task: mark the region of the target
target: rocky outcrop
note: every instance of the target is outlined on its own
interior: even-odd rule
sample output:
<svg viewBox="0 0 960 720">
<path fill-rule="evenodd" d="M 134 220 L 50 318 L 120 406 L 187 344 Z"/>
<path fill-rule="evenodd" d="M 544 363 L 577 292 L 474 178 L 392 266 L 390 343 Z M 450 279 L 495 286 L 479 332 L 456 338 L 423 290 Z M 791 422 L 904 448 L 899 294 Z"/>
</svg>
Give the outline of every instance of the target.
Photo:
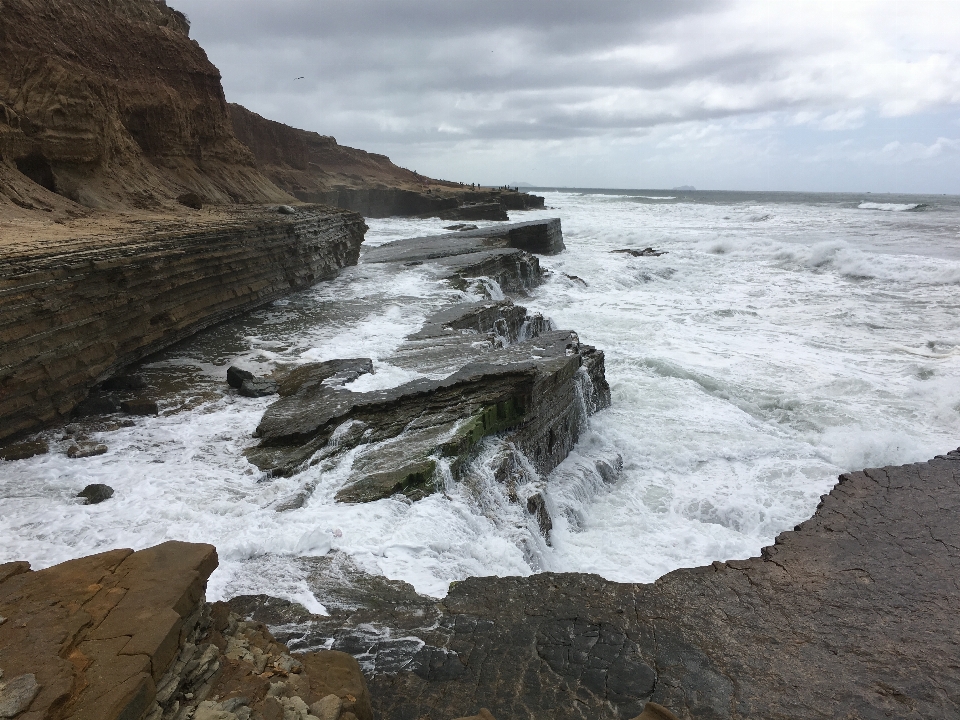
<svg viewBox="0 0 960 720">
<path fill-rule="evenodd" d="M 0 564 L 0 717 L 28 720 L 227 720 L 372 720 L 370 695 L 356 659 L 336 650 L 293 656 L 259 623 L 242 621 L 222 603 L 211 605 L 204 601 L 205 582 L 218 563 L 214 546 L 171 541 L 139 552 L 117 549 L 31 573 L 28 562 Z"/>
<path fill-rule="evenodd" d="M 0 209 L 59 209 L 82 206 L 104 208 L 157 209 L 174 205 L 177 197 L 191 193 L 214 203 L 286 201 L 291 198 L 257 170 L 252 153 L 233 134 L 218 70 L 211 64 L 201 47 L 188 37 L 189 25 L 184 15 L 159 0 L 91 0 L 81 3 L 58 0 L 4 0 L 0 21 Z"/>
<path fill-rule="evenodd" d="M 960 645 L 954 617 L 960 594 L 956 581 L 960 568 L 960 450 L 927 462 L 844 474 L 810 519 L 782 534 L 756 558 L 675 571 L 648 585 L 613 583 L 593 575 L 545 573 L 523 578 L 473 578 L 453 584 L 442 602 L 417 595 L 409 585 L 364 575 L 339 555 L 317 560 L 310 582 L 318 598 L 331 609 L 330 617 L 314 617 L 298 606 L 268 598 L 237 598 L 232 603 L 241 614 L 284 627 L 283 637 L 296 638 L 300 648 L 329 644 L 357 655 L 370 674 L 375 713 L 391 719 L 464 715 L 483 705 L 499 718 L 630 718 L 651 699 L 683 718 L 824 718 L 955 717 L 960 710 L 955 656 Z"/>
<path fill-rule="evenodd" d="M 109 235 L 69 236 L 65 241 L 9 247 L 0 279 L 0 440 L 65 418 L 95 384 L 126 365 L 203 328 L 273 300 L 289 292 L 335 276 L 342 267 L 356 262 L 366 227 L 357 214 L 321 207 L 302 207 L 293 215 L 280 214 L 270 206 L 202 214 L 185 221 L 144 221 L 110 229 Z"/>
<path fill-rule="evenodd" d="M 610 404 L 602 352 L 580 343 L 575 332 L 552 330 L 549 322 L 506 299 L 449 306 L 429 318 L 422 329 L 410 336 L 386 362 L 444 379 L 421 379 L 387 390 L 356 392 L 329 381 L 336 367 L 358 363 L 350 360 L 303 366 L 281 385 L 282 398 L 267 408 L 255 433 L 261 444 L 247 451 L 247 457 L 262 470 L 287 477 L 317 463 L 329 463 L 359 445 L 347 483 L 336 496 L 343 502 L 367 502 L 402 492 L 415 500 L 437 490 L 442 475 L 457 481 L 480 441 L 492 435 L 528 457 L 537 471 L 546 474 L 568 455 L 585 424 L 587 415 Z M 559 221 L 549 220 L 450 235 L 404 240 L 377 248 L 364 255 L 364 262 L 404 264 L 429 262 L 457 284 L 482 276 L 496 278 L 504 290 L 521 292 L 540 283 L 540 270 L 535 257 L 517 247 L 557 253 L 563 247 Z"/>
</svg>

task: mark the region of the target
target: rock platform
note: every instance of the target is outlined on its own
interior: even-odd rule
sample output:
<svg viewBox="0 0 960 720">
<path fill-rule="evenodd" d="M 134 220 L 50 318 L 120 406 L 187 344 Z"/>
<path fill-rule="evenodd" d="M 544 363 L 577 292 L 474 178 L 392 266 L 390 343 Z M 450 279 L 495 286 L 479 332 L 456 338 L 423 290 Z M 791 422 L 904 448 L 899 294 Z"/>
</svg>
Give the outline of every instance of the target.
<svg viewBox="0 0 960 720">
<path fill-rule="evenodd" d="M 955 620 L 960 601 L 960 449 L 927 462 L 845 473 L 809 520 L 782 534 L 756 558 L 675 571 L 650 584 L 620 584 L 593 575 L 544 573 L 524 578 L 473 578 L 453 584 L 441 601 L 417 595 L 408 584 L 363 575 L 343 556 L 318 559 L 311 583 L 317 597 L 331 609 L 330 617 L 314 617 L 295 604 L 264 597 L 237 598 L 231 603 L 241 614 L 284 628 L 280 634 L 304 647 L 326 644 L 355 654 L 370 674 L 377 717 L 393 720 L 465 715 L 480 703 L 499 718 L 631 718 L 651 699 L 683 718 L 960 718 L 960 626 Z"/>
<path fill-rule="evenodd" d="M 93 385 L 133 362 L 209 326 L 336 275 L 342 267 L 356 263 L 366 227 L 360 215 L 323 206 L 301 207 L 292 215 L 278 213 L 276 206 L 215 211 L 190 219 L 120 222 L 87 237 L 81 233 L 54 240 L 45 236 L 35 242 L 5 242 L 0 287 L 0 441 L 65 419 Z"/>
<path fill-rule="evenodd" d="M 427 376 L 387 390 L 355 392 L 333 381 L 330 363 L 307 364 L 291 373 L 299 382 L 284 382 L 281 397 L 266 410 L 256 431 L 260 444 L 245 453 L 261 470 L 287 477 L 359 446 L 347 483 L 336 496 L 342 502 L 366 502 L 402 493 L 415 500 L 439 489 L 440 464 L 457 481 L 479 442 L 493 434 L 525 455 L 540 474 L 547 474 L 569 454 L 590 414 L 610 404 L 602 352 L 581 343 L 574 331 L 553 329 L 546 319 L 505 298 L 452 304 L 433 314 L 419 331 L 409 336 L 386 362 Z M 564 249 L 559 220 L 552 219 L 394 242 L 366 252 L 361 263 L 404 265 L 427 263 L 454 284 L 493 279 L 484 272 L 493 264 L 500 270 L 492 273 L 499 287 L 519 293 L 542 282 L 538 259 L 527 251 L 553 254 Z M 505 457 L 501 473 L 508 473 L 507 465 L 518 462 Z M 298 503 L 310 495 L 305 486 Z M 540 501 L 539 512 L 548 522 Z"/>
</svg>

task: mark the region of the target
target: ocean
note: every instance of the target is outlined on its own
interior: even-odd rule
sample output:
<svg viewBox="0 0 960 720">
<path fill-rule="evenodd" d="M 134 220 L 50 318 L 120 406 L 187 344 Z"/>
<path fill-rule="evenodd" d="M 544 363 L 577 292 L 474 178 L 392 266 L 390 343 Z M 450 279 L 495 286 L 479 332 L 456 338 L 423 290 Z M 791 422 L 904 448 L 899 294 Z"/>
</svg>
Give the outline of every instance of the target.
<svg viewBox="0 0 960 720">
<path fill-rule="evenodd" d="M 511 221 L 561 217 L 567 251 L 540 261 L 551 272 L 544 284 L 516 301 L 603 350 L 614 404 L 594 416 L 572 454 L 547 478 L 527 472 L 528 489 L 542 492 L 554 523 L 548 544 L 525 508 L 510 501 L 485 466 L 497 441 L 482 446 L 467 484 L 443 483 L 442 491 L 417 502 L 394 498 L 363 505 L 337 505 L 332 498 L 346 478 L 351 455 L 331 471 L 313 468 L 293 478 L 265 478 L 242 455 L 270 398 L 246 399 L 226 390 L 226 365 L 239 364 L 259 372 L 336 357 L 373 357 L 377 371 L 351 384 L 358 391 L 397 385 L 418 376 L 385 360 L 430 314 L 449 302 L 479 297 L 480 287 L 461 293 L 436 277 L 426 265 L 395 270 L 362 263 L 327 282 L 196 336 L 150 359 L 138 372 L 163 391 L 162 414 L 123 428 L 88 433 L 110 449 L 101 456 L 70 460 L 63 430 L 49 430 L 50 454 L 0 465 L 0 562 L 26 558 L 36 568 L 116 547 L 144 548 L 170 538 L 216 544 L 222 561 L 207 590 L 211 600 L 254 592 L 286 597 L 321 611 L 298 558 L 339 550 L 364 570 L 411 583 L 419 592 L 442 597 L 451 582 L 471 576 L 529 574 L 542 571 L 597 573 L 616 582 L 650 582 L 674 569 L 754 556 L 778 534 L 810 516 L 842 472 L 927 459 L 960 446 L 960 197 L 727 192 L 548 190 L 543 211 L 511 212 Z M 443 232 L 440 219 L 369 219 L 366 247 L 405 237 Z M 86 507 L 75 496 L 85 485 L 99 481 L 117 490 L 111 501 Z M 278 513 L 277 506 L 307 483 L 316 484 L 309 501 L 298 509 Z M 665 254 L 638 256 L 616 251 L 649 248 Z M 615 478 L 598 470 L 598 460 L 621 470 Z"/>
</svg>

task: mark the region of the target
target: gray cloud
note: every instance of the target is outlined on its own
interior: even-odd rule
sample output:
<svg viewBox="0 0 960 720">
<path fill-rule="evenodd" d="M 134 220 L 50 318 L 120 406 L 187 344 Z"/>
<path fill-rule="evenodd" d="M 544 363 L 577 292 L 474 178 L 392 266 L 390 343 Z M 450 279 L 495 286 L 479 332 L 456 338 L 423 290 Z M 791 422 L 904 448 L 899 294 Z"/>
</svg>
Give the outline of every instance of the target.
<svg viewBox="0 0 960 720">
<path fill-rule="evenodd" d="M 484 2 L 373 0 L 171 0 L 193 21 L 193 33 L 223 72 L 228 98 L 284 122 L 334 135 L 344 143 L 416 156 L 416 147 L 470 147 L 469 157 L 499 157 L 493 143 L 516 142 L 539 144 L 575 138 L 608 142 L 658 136 L 658 156 L 674 141 L 676 155 L 705 142 L 735 144 L 752 122 L 755 136 L 802 125 L 817 133 L 851 132 L 873 118 L 918 116 L 960 106 L 960 54 L 953 48 L 960 33 L 960 6 L 941 3 L 936 23 L 916 12 L 916 5 L 878 0 L 754 2 L 750 0 L 627 1 Z M 669 129 L 691 125 L 714 128 L 699 138 Z M 936 137 L 889 139 L 930 144 Z M 716 124 L 728 127 L 718 140 Z M 956 128 L 939 132 L 956 138 Z"/>
</svg>

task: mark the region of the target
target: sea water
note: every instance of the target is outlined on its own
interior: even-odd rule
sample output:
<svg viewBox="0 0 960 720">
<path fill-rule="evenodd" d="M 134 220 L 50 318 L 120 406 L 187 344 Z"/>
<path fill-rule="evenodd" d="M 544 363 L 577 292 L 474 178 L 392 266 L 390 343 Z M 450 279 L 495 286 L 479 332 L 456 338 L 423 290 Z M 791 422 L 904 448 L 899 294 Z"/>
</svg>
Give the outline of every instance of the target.
<svg viewBox="0 0 960 720">
<path fill-rule="evenodd" d="M 398 497 L 361 505 L 339 505 L 332 499 L 348 475 L 351 458 L 289 478 L 268 478 L 242 456 L 269 398 L 243 399 L 225 388 L 224 369 L 233 362 L 260 372 L 335 357 L 373 357 L 377 371 L 351 384 L 356 391 L 395 386 L 418 376 L 386 361 L 403 339 L 445 303 L 473 298 L 436 279 L 424 265 L 396 271 L 371 264 L 347 269 L 336 279 L 215 328 L 154 357 L 139 372 L 172 388 L 158 417 L 137 419 L 135 426 L 91 435 L 110 447 L 104 456 L 67 459 L 69 440 L 60 429 L 47 432 L 50 454 L 0 465 L 0 560 L 27 559 L 37 568 L 115 547 L 143 548 L 170 539 L 214 543 L 222 560 L 209 585 L 212 599 L 257 592 L 291 598 L 321 612 L 298 559 L 339 550 L 367 571 L 410 582 L 421 592 L 442 597 L 451 581 L 477 575 L 524 575 L 544 570 L 594 572 L 613 580 L 648 582 L 676 568 L 754 556 L 778 534 L 808 517 L 841 472 L 923 460 L 960 445 L 960 207 L 958 198 L 635 191 L 548 191 L 545 210 L 510 213 L 513 221 L 560 216 L 568 250 L 540 261 L 550 272 L 546 283 L 520 302 L 605 352 L 613 406 L 593 416 L 573 453 L 547 478 L 525 466 L 523 492 L 541 491 L 554 522 L 548 545 L 523 505 L 514 504 L 485 468 L 498 448 L 493 440 L 481 446 L 469 484 L 439 478 L 442 491 L 416 503 Z M 443 232 L 441 220 L 370 219 L 366 247 L 402 237 Z M 75 496 L 86 484 L 108 483 L 117 493 L 106 503 L 86 507 Z M 315 489 L 304 507 L 279 513 L 277 507 L 308 484 Z M 648 247 L 666 254 L 638 257 L 615 251 Z M 617 476 L 597 472 L 597 460 L 622 469 Z"/>
</svg>

